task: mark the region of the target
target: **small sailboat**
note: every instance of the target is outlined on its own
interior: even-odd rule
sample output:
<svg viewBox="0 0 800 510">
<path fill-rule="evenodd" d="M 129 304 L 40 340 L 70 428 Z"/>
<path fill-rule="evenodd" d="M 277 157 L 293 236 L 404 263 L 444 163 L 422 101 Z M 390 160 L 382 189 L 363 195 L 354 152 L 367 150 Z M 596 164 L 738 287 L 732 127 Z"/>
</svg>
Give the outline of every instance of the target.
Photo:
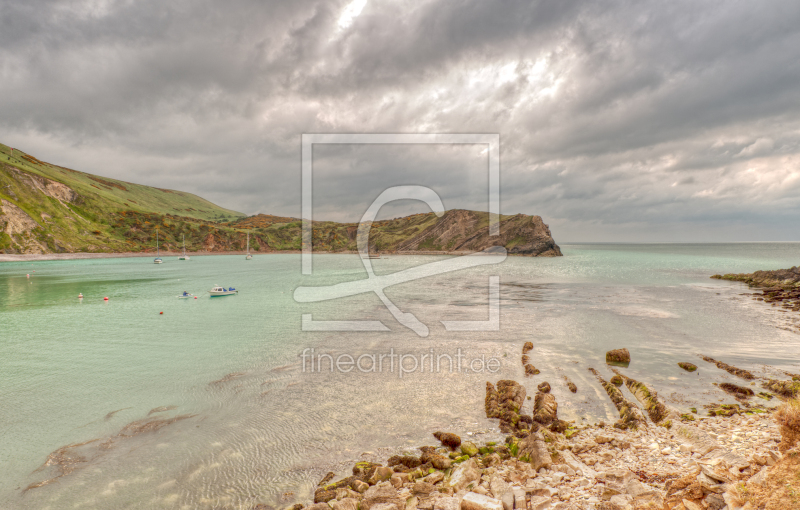
<svg viewBox="0 0 800 510">
<path fill-rule="evenodd" d="M 159 241 L 159 231 L 157 228 L 156 233 L 157 231 L 157 256 L 154 260 L 154 264 L 159 264 L 163 263 L 162 259 L 160 258 Z"/>
<path fill-rule="evenodd" d="M 219 286 L 214 286 L 209 293 L 211 297 L 220 296 L 225 296 L 229 295 L 238 294 L 238 292 L 235 288 L 231 287 L 227 289 Z"/>
<path fill-rule="evenodd" d="M 252 256 L 249 251 L 249 231 L 247 234 L 247 249 L 246 260 L 251 260 L 252 258 Z"/>
<path fill-rule="evenodd" d="M 185 242 L 185 235 L 182 234 L 183 244 L 183 254 L 180 258 L 179 256 L 179 260 L 190 260 L 190 257 L 186 255 Z"/>
</svg>

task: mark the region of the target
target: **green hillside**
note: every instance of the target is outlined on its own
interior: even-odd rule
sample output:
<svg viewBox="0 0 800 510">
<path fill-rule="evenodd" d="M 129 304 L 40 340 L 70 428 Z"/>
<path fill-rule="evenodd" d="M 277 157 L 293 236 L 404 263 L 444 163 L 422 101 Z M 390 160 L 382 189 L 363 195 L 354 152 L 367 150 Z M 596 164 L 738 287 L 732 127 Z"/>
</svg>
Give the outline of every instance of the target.
<svg viewBox="0 0 800 510">
<path fill-rule="evenodd" d="M 130 215 L 155 215 L 166 218 L 170 216 L 184 218 L 184 222 L 215 222 L 228 221 L 244 217 L 242 213 L 222 208 L 191 193 L 151 187 L 97 176 L 45 162 L 16 149 L 0 144 L 0 252 L 13 253 L 67 252 L 84 251 L 137 251 L 144 247 L 122 235 L 112 226 L 119 223 L 120 214 L 126 212 Z"/>
<path fill-rule="evenodd" d="M 13 159 L 11 155 L 11 148 L 0 143 L 0 163 L 6 163 L 26 172 L 65 184 L 89 200 L 109 211 L 120 210 L 129 210 L 186 216 L 199 219 L 217 221 L 226 221 L 245 216 L 239 212 L 222 208 L 200 197 L 186 192 L 157 188 L 101 177 L 40 161 L 35 157 L 15 149 Z"/>
</svg>

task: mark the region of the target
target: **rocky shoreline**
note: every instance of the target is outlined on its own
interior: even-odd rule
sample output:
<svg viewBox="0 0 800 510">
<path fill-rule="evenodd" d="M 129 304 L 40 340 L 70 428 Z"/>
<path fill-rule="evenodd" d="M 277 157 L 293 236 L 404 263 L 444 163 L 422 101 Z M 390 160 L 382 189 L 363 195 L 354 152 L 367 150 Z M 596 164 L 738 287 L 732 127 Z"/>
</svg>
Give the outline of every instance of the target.
<svg viewBox="0 0 800 510">
<path fill-rule="evenodd" d="M 748 274 L 736 274 L 714 275 L 710 278 L 723 280 L 743 282 L 750 286 L 763 289 L 760 296 L 755 294 L 753 299 L 774 306 L 781 305 L 784 311 L 800 311 L 800 267 L 796 266 L 788 269 L 768 271 L 758 271 Z"/>
<path fill-rule="evenodd" d="M 708 405 L 704 417 L 695 409 L 684 415 L 664 404 L 645 383 L 626 377 L 622 370 L 631 357 L 626 349 L 610 351 L 606 359 L 615 375 L 609 382 L 591 368 L 621 416 L 617 423 L 579 426 L 558 418 L 558 405 L 547 381 L 539 383 L 534 398 L 527 395 L 526 385 L 508 379 L 486 384 L 485 416 L 498 419 L 506 441 L 476 444 L 451 433 L 439 431 L 432 433 L 438 443 L 387 458 L 385 464 L 358 462 L 353 466 L 352 475 L 334 482 L 335 473 L 325 476 L 314 493 L 314 503 L 292 505 L 288 510 L 702 510 L 769 510 L 800 509 L 800 448 L 795 444 L 800 436 L 800 375 L 788 381 L 760 380 L 749 372 L 704 356 L 704 360 L 742 379 L 744 386 L 723 382 L 739 404 Z M 521 352 L 527 378 L 539 373 L 528 361 L 533 345 L 526 343 Z M 775 398 L 787 401 L 777 413 L 751 400 L 770 400 Z M 756 394 L 751 388 L 758 383 L 765 390 Z M 259 503 L 254 510 L 273 508 Z M 686 371 L 696 365 L 680 363 Z M 533 409 L 524 409 L 529 401 Z"/>
<path fill-rule="evenodd" d="M 64 253 L 44 253 L 8 254 L 0 253 L 0 262 L 25 262 L 63 260 L 99 259 L 108 258 L 119 258 L 152 257 L 156 255 L 155 250 L 142 252 L 86 252 Z M 462 256 L 477 253 L 473 251 L 408 251 L 406 252 L 386 252 L 380 255 L 386 258 L 398 256 L 426 256 L 430 255 L 439 256 L 445 255 L 450 256 Z M 236 255 L 246 255 L 247 251 L 186 251 L 190 257 L 201 256 Z M 301 250 L 281 250 L 279 251 L 251 251 L 252 256 L 293 254 L 302 254 Z M 359 255 L 358 251 L 320 251 L 314 250 L 313 255 Z M 161 250 L 160 255 L 164 257 L 180 257 L 183 252 Z M 528 256 L 512 253 L 508 253 L 508 256 Z"/>
</svg>

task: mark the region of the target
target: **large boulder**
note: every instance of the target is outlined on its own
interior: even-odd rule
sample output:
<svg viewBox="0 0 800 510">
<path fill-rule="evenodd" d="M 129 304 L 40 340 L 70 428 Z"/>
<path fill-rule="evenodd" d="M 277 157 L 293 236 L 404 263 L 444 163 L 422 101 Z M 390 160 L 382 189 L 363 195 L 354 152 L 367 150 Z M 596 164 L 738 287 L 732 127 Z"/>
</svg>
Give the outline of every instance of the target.
<svg viewBox="0 0 800 510">
<path fill-rule="evenodd" d="M 466 441 L 461 444 L 460 448 L 462 454 L 472 457 L 479 453 L 478 447 L 474 443 L 469 441 Z"/>
<path fill-rule="evenodd" d="M 388 459 L 387 464 L 389 466 L 403 465 L 408 468 L 416 468 L 422 464 L 421 458 L 411 455 L 394 455 Z"/>
<path fill-rule="evenodd" d="M 549 393 L 537 393 L 534 403 L 533 420 L 541 424 L 546 425 L 557 419 L 557 404 L 555 396 Z"/>
<path fill-rule="evenodd" d="M 606 354 L 606 363 L 630 363 L 630 352 L 625 348 L 608 351 Z"/>
<path fill-rule="evenodd" d="M 365 461 L 355 463 L 352 471 L 354 476 L 360 480 L 365 481 L 369 479 L 377 468 L 381 465 Z"/>
<path fill-rule="evenodd" d="M 388 482 L 383 482 L 371 487 L 365 492 L 360 505 L 361 510 L 368 510 L 381 508 L 387 510 L 405 510 L 405 503 L 399 495 L 397 490 Z"/>
<path fill-rule="evenodd" d="M 335 500 L 330 502 L 330 507 L 333 510 L 358 510 L 358 499 L 347 497 L 337 501 Z"/>
<path fill-rule="evenodd" d="M 443 445 L 448 447 L 454 450 L 459 447 L 461 443 L 461 439 L 458 435 L 446 432 L 438 431 L 433 433 L 433 436 L 440 441 Z"/>
<path fill-rule="evenodd" d="M 384 481 L 389 481 L 394 472 L 393 468 L 387 467 L 378 467 L 369 479 L 368 482 L 370 485 L 374 485 Z"/>
<path fill-rule="evenodd" d="M 515 430 L 520 421 L 520 410 L 525 400 L 526 394 L 525 387 L 514 381 L 508 380 L 499 380 L 496 388 L 488 381 L 486 388 L 485 409 L 487 418 L 499 418 L 501 431 L 508 432 Z"/>
<path fill-rule="evenodd" d="M 519 443 L 519 460 L 530 462 L 533 467 L 537 472 L 541 467 L 548 468 L 552 465 L 552 458 L 542 435 L 539 432 L 530 434 Z"/>
<path fill-rule="evenodd" d="M 457 491 L 468 488 L 469 484 L 477 484 L 477 482 L 481 476 L 481 472 L 473 457 L 459 464 L 452 472 L 449 478 L 446 482 L 447 487 L 452 487 L 455 491 Z"/>
<path fill-rule="evenodd" d="M 503 505 L 500 500 L 476 493 L 472 492 L 468 492 L 462 499 L 461 504 L 461 510 L 503 510 Z"/>
</svg>

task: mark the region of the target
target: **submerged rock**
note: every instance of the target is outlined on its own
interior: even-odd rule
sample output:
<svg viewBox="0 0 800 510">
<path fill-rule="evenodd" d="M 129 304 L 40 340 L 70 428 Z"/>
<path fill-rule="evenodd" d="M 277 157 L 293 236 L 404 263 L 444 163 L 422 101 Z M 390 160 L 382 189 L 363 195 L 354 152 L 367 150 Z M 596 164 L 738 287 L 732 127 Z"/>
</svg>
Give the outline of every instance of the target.
<svg viewBox="0 0 800 510">
<path fill-rule="evenodd" d="M 524 347 L 523 345 L 522 352 L 523 354 L 527 354 L 529 351 L 533 350 L 534 347 L 532 342 L 528 341 L 529 342 L 525 342 Z"/>
<path fill-rule="evenodd" d="M 397 455 L 390 457 L 387 461 L 387 466 L 393 466 L 401 465 L 409 468 L 415 468 L 422 464 L 422 462 L 419 457 L 414 456 L 410 455 Z"/>
<path fill-rule="evenodd" d="M 709 411 L 709 416 L 723 416 L 728 417 L 736 415 L 741 413 L 742 411 L 738 404 L 709 404 L 705 406 Z"/>
<path fill-rule="evenodd" d="M 509 421 L 515 424 L 519 419 L 519 412 L 525 400 L 526 394 L 525 388 L 515 381 L 507 380 L 500 380 L 497 384 L 497 388 L 488 381 L 486 387 L 485 410 L 487 418 L 499 418 L 503 421 Z"/>
<path fill-rule="evenodd" d="M 800 395 L 800 382 L 792 381 L 780 381 L 771 379 L 766 382 L 762 383 L 762 387 L 787 398 L 794 398 Z"/>
<path fill-rule="evenodd" d="M 637 407 L 625 398 L 621 391 L 611 383 L 604 380 L 597 370 L 590 368 L 588 370 L 594 374 L 605 390 L 619 412 L 620 419 L 615 423 L 614 427 L 620 429 L 634 429 L 638 428 L 639 424 L 645 424 L 646 420 Z"/>
<path fill-rule="evenodd" d="M 624 383 L 623 379 L 618 375 L 614 375 L 610 380 L 610 384 L 611 383 L 618 387 L 622 386 Z"/>
<path fill-rule="evenodd" d="M 531 364 L 526 364 L 525 366 L 524 364 L 525 374 L 528 376 L 538 375 L 541 372 Z"/>
<path fill-rule="evenodd" d="M 678 366 L 688 372 L 693 372 L 697 370 L 697 366 L 691 363 L 685 362 L 680 362 L 679 361 Z"/>
<path fill-rule="evenodd" d="M 667 418 L 669 412 L 666 406 L 659 400 L 656 392 L 650 390 L 645 384 L 625 376 L 621 374 L 617 373 L 623 380 L 629 390 L 645 408 L 650 418 L 653 422 L 658 424 Z"/>
<path fill-rule="evenodd" d="M 323 486 L 329 483 L 335 477 L 335 473 L 331 472 L 328 472 L 318 484 L 318 486 Z"/>
<path fill-rule="evenodd" d="M 537 388 L 540 392 L 547 393 L 551 392 L 551 387 L 549 383 L 545 381 L 545 382 L 540 383 Z"/>
<path fill-rule="evenodd" d="M 576 393 L 577 391 L 577 386 L 566 376 L 564 376 L 564 379 L 568 388 L 572 393 Z"/>
<path fill-rule="evenodd" d="M 719 387 L 728 393 L 733 395 L 739 398 L 745 398 L 750 397 L 755 395 L 752 389 L 740 386 L 730 383 L 725 382 L 719 384 Z"/>
<path fill-rule="evenodd" d="M 451 449 L 455 449 L 459 447 L 461 443 L 461 439 L 458 435 L 450 433 L 438 431 L 433 433 L 433 436 L 440 441 L 443 445 L 448 447 Z"/>
<path fill-rule="evenodd" d="M 751 380 L 755 379 L 755 376 L 747 370 L 741 369 L 716 360 L 707 356 L 702 356 L 702 359 L 707 362 L 715 364 L 717 367 L 746 380 Z"/>
<path fill-rule="evenodd" d="M 606 363 L 630 363 L 630 354 L 627 348 L 622 348 L 609 351 L 606 354 Z"/>
</svg>

